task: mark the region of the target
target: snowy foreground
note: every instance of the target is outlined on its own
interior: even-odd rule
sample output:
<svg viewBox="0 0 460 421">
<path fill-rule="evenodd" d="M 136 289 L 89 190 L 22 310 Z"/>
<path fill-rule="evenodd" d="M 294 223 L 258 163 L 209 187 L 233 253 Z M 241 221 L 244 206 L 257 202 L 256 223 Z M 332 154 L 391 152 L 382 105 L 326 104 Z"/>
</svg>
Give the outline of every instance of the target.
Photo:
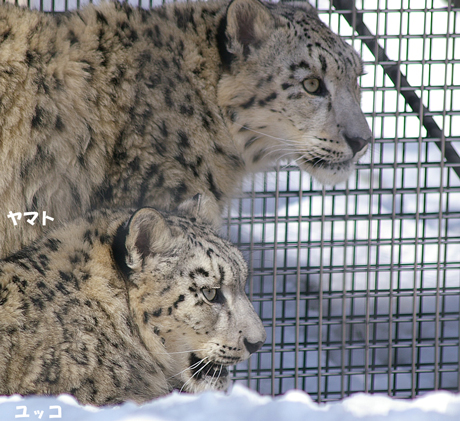
<svg viewBox="0 0 460 421">
<path fill-rule="evenodd" d="M 387 397 L 358 394 L 339 402 L 320 405 L 313 402 L 306 393 L 298 391 L 292 391 L 281 397 L 275 398 L 260 395 L 237 384 L 229 394 L 213 392 L 207 392 L 200 395 L 188 395 L 176 393 L 140 406 L 129 403 L 121 406 L 102 409 L 78 405 L 73 398 L 64 395 L 57 398 L 36 397 L 32 398 L 10 397 L 0 397 L 0 421 L 7 421 L 23 418 L 30 420 L 59 418 L 66 421 L 199 421 L 204 420 L 233 421 L 337 421 L 365 420 L 370 421 L 389 420 L 400 421 L 456 421 L 460 420 L 460 396 L 446 392 L 434 392 L 412 401 L 391 399 Z"/>
</svg>

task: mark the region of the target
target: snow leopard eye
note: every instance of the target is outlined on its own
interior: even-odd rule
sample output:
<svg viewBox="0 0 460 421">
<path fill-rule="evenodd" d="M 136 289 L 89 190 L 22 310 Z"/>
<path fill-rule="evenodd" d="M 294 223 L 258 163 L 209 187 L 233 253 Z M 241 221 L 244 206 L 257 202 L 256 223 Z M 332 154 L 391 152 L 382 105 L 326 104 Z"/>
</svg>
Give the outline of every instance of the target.
<svg viewBox="0 0 460 421">
<path fill-rule="evenodd" d="M 321 83 L 320 85 L 320 80 L 315 78 L 307 78 L 309 79 L 305 79 L 302 83 L 304 88 L 308 93 L 313 94 L 317 93 L 320 89 Z"/>
<path fill-rule="evenodd" d="M 213 288 L 204 288 L 201 290 L 202 292 L 207 301 L 212 302 L 216 300 L 218 295 L 217 293 L 217 289 Z"/>
</svg>

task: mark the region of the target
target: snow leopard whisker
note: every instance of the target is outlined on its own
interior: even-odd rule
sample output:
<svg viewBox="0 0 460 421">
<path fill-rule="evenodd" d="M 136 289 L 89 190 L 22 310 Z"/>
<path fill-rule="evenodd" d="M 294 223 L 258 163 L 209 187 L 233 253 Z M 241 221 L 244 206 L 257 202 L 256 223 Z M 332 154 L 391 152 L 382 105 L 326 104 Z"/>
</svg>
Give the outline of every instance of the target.
<svg viewBox="0 0 460 421">
<path fill-rule="evenodd" d="M 210 381 L 209 384 L 210 389 L 213 389 L 214 388 L 213 385 L 215 379 L 216 371 L 214 371 Z M 217 385 L 217 382 L 216 383 Z"/>
<path fill-rule="evenodd" d="M 222 372 L 223 366 L 223 364 L 221 364 L 220 367 L 219 372 L 215 379 L 215 386 L 217 386 L 218 380 L 219 379 Z M 217 373 L 214 373 L 213 378 L 214 380 L 214 375 Z M 212 386 L 212 381 L 211 384 Z"/>
<path fill-rule="evenodd" d="M 302 161 L 306 163 L 311 163 L 316 158 L 310 158 L 308 159 L 304 156 L 300 156 L 300 157 L 291 161 L 289 161 L 284 165 L 281 168 L 280 166 L 280 170 L 283 170 L 292 165 L 297 166 L 298 166 L 299 161 Z"/>
<path fill-rule="evenodd" d="M 277 161 L 279 161 L 285 159 L 289 159 L 287 158 L 292 157 L 293 153 L 292 151 L 285 151 L 281 150 L 276 152 L 286 152 L 277 157 Z M 270 153 L 267 154 L 267 155 L 268 156 Z"/>
<path fill-rule="evenodd" d="M 189 353 L 193 353 L 201 351 L 206 351 L 206 349 L 194 349 L 196 350 L 180 351 L 174 352 L 160 353 L 158 354 L 164 355 L 181 354 Z"/>
<path fill-rule="evenodd" d="M 203 367 L 195 372 L 183 385 L 180 390 L 181 393 L 182 391 L 187 384 L 197 375 L 202 371 L 203 371 L 206 366 L 207 368 L 207 365 L 211 364 L 211 361 L 208 361 L 207 363 L 203 365 Z M 204 359 L 200 361 L 200 363 L 204 361 Z M 205 359 L 208 358 L 207 356 Z"/>
<path fill-rule="evenodd" d="M 269 145 L 265 147 L 262 150 L 267 151 L 266 156 L 280 152 L 284 152 L 286 153 L 279 158 L 277 159 L 281 159 L 286 156 L 295 154 L 298 155 L 298 154 L 303 155 L 308 155 L 311 151 L 306 150 L 302 151 L 301 149 L 293 151 L 294 150 L 287 149 L 281 145 Z"/>
<path fill-rule="evenodd" d="M 296 166 L 296 165 L 298 166 L 297 160 L 298 161 L 302 158 L 298 158 L 293 161 L 289 161 L 285 164 L 280 167 L 280 170 L 284 170 L 290 166 L 292 165 Z"/>
<path fill-rule="evenodd" d="M 298 161 L 302 161 L 306 163 L 312 163 L 313 166 L 315 166 L 317 162 L 313 162 L 318 158 L 311 158 L 307 159 L 305 156 L 301 156 L 296 159 L 287 163 L 285 166 L 281 167 L 281 169 L 285 169 L 286 168 L 290 165 L 298 165 Z M 322 160 L 324 160 L 323 158 Z"/>
<path fill-rule="evenodd" d="M 280 140 L 286 142 L 294 142 L 295 140 L 296 139 L 291 139 L 281 138 L 274 136 L 270 135 L 266 133 L 255 130 L 248 127 L 240 124 L 238 123 L 233 123 L 248 131 L 261 135 L 261 136 L 270 138 L 276 140 Z M 300 135 L 299 138 L 300 139 L 301 139 Z"/>
<path fill-rule="evenodd" d="M 279 151 L 285 150 L 286 151 L 290 151 L 292 154 L 294 151 L 286 147 L 286 146 L 290 146 L 288 145 L 272 144 L 274 145 L 265 145 L 264 144 L 263 149 L 271 152 L 272 150 Z M 292 146 L 300 146 L 293 143 Z"/>
<path fill-rule="evenodd" d="M 210 381 L 209 383 L 209 387 L 210 389 L 214 389 L 215 386 L 213 385 L 215 380 L 215 385 L 217 385 L 217 381 L 218 377 L 216 378 L 215 379 L 216 373 L 216 371 L 214 371 Z"/>
<path fill-rule="evenodd" d="M 286 150 L 285 148 L 276 149 L 270 150 L 266 150 L 269 148 L 265 148 L 264 151 L 265 153 L 266 151 L 265 157 L 267 157 L 270 155 L 271 155 L 279 153 L 284 153 L 277 159 L 281 159 L 286 156 L 294 154 L 293 153 L 293 151 Z"/>
<path fill-rule="evenodd" d="M 176 377 L 181 374 L 188 370 L 189 369 L 193 369 L 197 367 L 203 362 L 210 357 L 204 357 L 204 358 L 193 364 L 189 366 L 183 370 L 168 378 L 167 380 L 172 379 L 170 378 Z M 210 363 L 208 361 L 208 363 L 206 365 Z"/>
<path fill-rule="evenodd" d="M 312 165 L 314 167 L 316 167 L 321 166 L 319 165 L 325 162 L 328 162 L 323 158 L 319 158 L 319 159 L 315 161 Z"/>
<path fill-rule="evenodd" d="M 289 161 L 279 169 L 284 169 L 290 165 L 298 165 L 298 162 L 302 160 L 307 163 L 311 162 L 314 167 L 318 162 L 313 162 L 319 157 L 313 157 L 306 159 L 310 152 L 308 151 L 298 151 L 294 152 L 286 149 L 277 145 L 272 145 L 273 150 L 268 150 L 270 146 L 264 149 L 264 153 L 266 151 L 265 157 L 269 157 L 267 156 L 278 153 L 283 153 L 276 159 L 279 161 L 286 159 Z M 301 156 L 293 160 L 289 158 L 295 153 L 296 155 L 300 154 Z M 320 159 L 323 161 L 326 159 L 322 158 Z M 274 148 L 279 147 L 276 149 Z"/>
</svg>

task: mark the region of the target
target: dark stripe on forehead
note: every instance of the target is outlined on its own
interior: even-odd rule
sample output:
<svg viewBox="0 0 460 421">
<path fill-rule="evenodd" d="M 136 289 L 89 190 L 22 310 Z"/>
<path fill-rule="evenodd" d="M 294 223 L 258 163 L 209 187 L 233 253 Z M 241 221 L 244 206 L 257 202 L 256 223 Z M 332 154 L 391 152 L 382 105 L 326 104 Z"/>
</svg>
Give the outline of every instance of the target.
<svg viewBox="0 0 460 421">
<path fill-rule="evenodd" d="M 323 73 L 326 73 L 327 69 L 327 62 L 326 58 L 322 55 L 320 53 L 319 58 L 319 59 L 321 63 L 321 69 Z"/>
<path fill-rule="evenodd" d="M 209 277 L 209 272 L 207 271 L 203 268 L 200 267 L 196 269 L 196 273 L 205 277 Z"/>
<path fill-rule="evenodd" d="M 220 285 L 222 288 L 225 278 L 225 272 L 224 268 L 220 265 L 217 267 L 219 268 L 220 278 L 219 283 L 220 281 Z"/>
<path fill-rule="evenodd" d="M 303 69 L 309 70 L 310 69 L 310 65 L 306 62 L 303 59 L 302 61 L 298 63 L 294 63 L 290 65 L 290 70 L 294 72 L 295 71 L 300 68 Z"/>
</svg>

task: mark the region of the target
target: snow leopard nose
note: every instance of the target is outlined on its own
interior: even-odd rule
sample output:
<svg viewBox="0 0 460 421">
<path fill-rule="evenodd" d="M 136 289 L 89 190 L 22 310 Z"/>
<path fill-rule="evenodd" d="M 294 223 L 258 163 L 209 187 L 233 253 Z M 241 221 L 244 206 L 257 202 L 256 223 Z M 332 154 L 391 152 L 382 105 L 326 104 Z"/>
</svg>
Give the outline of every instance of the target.
<svg viewBox="0 0 460 421">
<path fill-rule="evenodd" d="M 346 141 L 351 148 L 353 152 L 353 156 L 354 155 L 360 151 L 370 142 L 372 138 L 364 139 L 360 137 L 349 137 L 348 135 L 344 133 L 343 135 Z"/>
<path fill-rule="evenodd" d="M 264 343 L 263 341 L 259 341 L 255 343 L 253 343 L 249 342 L 245 337 L 244 340 L 244 344 L 249 353 L 252 354 L 256 352 L 262 347 Z"/>
</svg>

